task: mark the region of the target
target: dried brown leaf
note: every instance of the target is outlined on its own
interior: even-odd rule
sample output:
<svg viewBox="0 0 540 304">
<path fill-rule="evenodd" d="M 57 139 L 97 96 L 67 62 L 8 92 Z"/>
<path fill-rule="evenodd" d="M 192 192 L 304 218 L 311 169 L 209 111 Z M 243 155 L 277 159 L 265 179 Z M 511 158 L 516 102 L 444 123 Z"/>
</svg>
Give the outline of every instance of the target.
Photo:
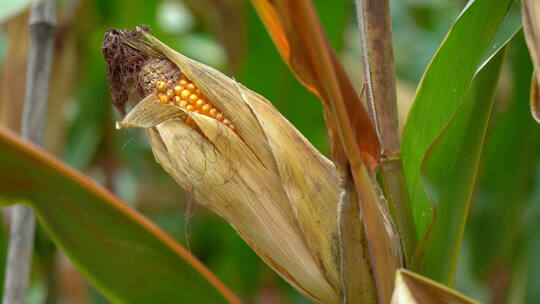
<svg viewBox="0 0 540 304">
<path fill-rule="evenodd" d="M 342 137 L 343 127 L 349 128 L 353 133 L 355 144 L 360 147 L 362 160 L 372 172 L 380 160 L 380 145 L 376 132 L 362 103 L 331 46 L 319 20 L 311 1 L 305 0 L 292 1 L 280 0 L 251 0 L 265 25 L 281 55 L 302 84 L 319 97 L 323 103 L 324 114 L 331 138 L 334 160 L 343 167 L 350 158 L 342 141 L 347 140 Z M 346 111 L 335 111 L 340 108 Z"/>
</svg>

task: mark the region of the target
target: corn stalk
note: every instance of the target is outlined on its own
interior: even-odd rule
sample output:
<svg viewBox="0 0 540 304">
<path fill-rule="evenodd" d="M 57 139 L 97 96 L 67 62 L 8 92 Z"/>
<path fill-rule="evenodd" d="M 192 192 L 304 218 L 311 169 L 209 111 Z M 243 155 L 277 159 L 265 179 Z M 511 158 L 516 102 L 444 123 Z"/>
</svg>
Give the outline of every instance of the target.
<svg viewBox="0 0 540 304">
<path fill-rule="evenodd" d="M 43 145 L 43 139 L 51 68 L 53 55 L 56 24 L 55 7 L 54 0 L 44 0 L 35 4 L 32 8 L 29 22 L 30 32 L 30 41 L 22 125 L 21 129 L 22 137 L 39 145 Z M 12 304 L 25 303 L 25 298 L 31 265 L 35 228 L 35 216 L 29 208 L 23 205 L 15 205 L 12 210 L 12 218 L 10 233 L 3 300 L 3 304 Z"/>
<path fill-rule="evenodd" d="M 398 127 L 397 104 L 390 9 L 388 0 L 356 0 L 359 29 L 360 27 L 364 75 L 367 85 L 367 97 L 369 113 L 376 126 L 380 139 L 383 157 L 380 164 L 381 174 L 386 193 L 389 210 L 396 224 L 401 240 L 405 258 L 408 263 L 417 242 L 411 207 L 403 170 Z"/>
</svg>

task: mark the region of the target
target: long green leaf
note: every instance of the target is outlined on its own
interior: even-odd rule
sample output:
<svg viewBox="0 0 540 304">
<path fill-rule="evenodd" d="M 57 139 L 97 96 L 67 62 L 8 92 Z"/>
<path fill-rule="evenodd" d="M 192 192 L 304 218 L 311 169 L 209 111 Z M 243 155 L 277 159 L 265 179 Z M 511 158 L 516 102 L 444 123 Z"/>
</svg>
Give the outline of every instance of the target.
<svg viewBox="0 0 540 304">
<path fill-rule="evenodd" d="M 421 162 L 427 149 L 442 130 L 456 110 L 463 99 L 469 87 L 481 58 L 513 1 L 509 0 L 478 0 L 470 2 L 453 26 L 425 73 L 421 82 L 404 128 L 403 141 L 402 145 L 405 170 L 412 200 L 418 237 L 422 238 L 430 225 L 432 218 L 431 204 L 426 195 L 420 181 L 419 170 Z"/>
<path fill-rule="evenodd" d="M 535 185 L 536 166 L 540 159 L 540 126 L 531 118 L 528 103 L 530 84 L 530 76 L 533 70 L 522 33 L 512 42 L 507 59 L 511 59 L 512 73 L 512 85 L 514 94 L 507 100 L 503 100 L 504 107 L 491 119 L 489 132 L 482 158 L 480 167 L 483 168 L 479 175 L 467 224 L 469 246 L 471 251 L 472 272 L 478 277 L 487 277 L 495 267 L 512 264 L 514 252 L 518 251 L 517 237 L 523 230 L 525 217 L 530 217 L 526 209 L 530 207 L 529 201 Z"/>
<path fill-rule="evenodd" d="M 517 1 L 514 1 L 514 3 L 508 12 L 506 16 L 500 25 L 498 29 L 483 55 L 477 68 L 477 72 L 493 57 L 515 37 L 518 32 L 522 29 L 521 12 L 521 7 Z"/>
<path fill-rule="evenodd" d="M 504 48 L 478 73 L 465 99 L 450 121 L 426 152 L 421 168 L 421 179 L 428 195 L 435 204 L 435 216 L 431 228 L 426 237 L 419 245 L 414 257 L 416 270 L 425 275 L 447 284 L 453 281 L 470 202 L 477 174 L 478 166 L 494 98 L 495 91 L 506 52 Z"/>
<path fill-rule="evenodd" d="M 540 2 L 533 0 L 523 0 L 523 7 L 522 11 L 524 32 L 531 56 L 535 69 L 535 75 L 533 78 L 531 88 L 531 112 L 536 121 L 540 123 L 540 100 L 539 89 L 540 83 L 538 80 L 538 73 L 540 73 Z"/>
<path fill-rule="evenodd" d="M 454 24 L 425 73 L 419 87 L 405 126 L 402 145 L 403 153 L 404 168 L 409 189 L 418 238 L 423 238 L 432 222 L 433 214 L 432 203 L 428 197 L 420 178 L 420 168 L 426 151 L 447 125 L 460 106 L 468 91 L 477 69 L 486 50 L 511 6 L 513 0 L 477 0 L 470 1 Z M 429 270 L 422 268 L 432 278 L 449 284 L 453 274 L 444 273 L 441 266 Z M 439 255 L 443 260 L 445 248 L 437 248 L 437 251 L 428 254 Z M 469 193 L 469 189 L 454 188 L 454 191 Z M 468 201 L 460 201 L 452 203 L 468 205 Z M 446 167 L 441 174 L 453 165 L 446 163 Z M 446 216 L 438 212 L 437 216 L 441 217 Z M 461 242 L 456 239 L 457 245 Z M 426 260 L 430 258 L 423 256 Z M 452 148 L 461 146 L 457 145 Z"/>
<path fill-rule="evenodd" d="M 23 202 L 33 208 L 40 223 L 54 241 L 90 281 L 111 301 L 117 303 L 216 303 L 239 302 L 236 298 L 204 265 L 155 225 L 79 173 L 70 168 L 53 157 L 26 143 L 4 129 L 0 129 L 0 198 L 6 203 Z"/>
</svg>

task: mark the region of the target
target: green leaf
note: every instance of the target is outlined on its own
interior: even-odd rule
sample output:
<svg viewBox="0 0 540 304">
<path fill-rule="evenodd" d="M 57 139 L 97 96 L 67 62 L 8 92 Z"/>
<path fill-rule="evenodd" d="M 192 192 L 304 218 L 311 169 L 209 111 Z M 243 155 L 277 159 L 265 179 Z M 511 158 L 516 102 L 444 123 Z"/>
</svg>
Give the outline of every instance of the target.
<svg viewBox="0 0 540 304">
<path fill-rule="evenodd" d="M 460 247 L 479 163 L 499 76 L 507 49 L 503 49 L 480 71 L 473 82 L 468 94 L 450 121 L 426 152 L 421 168 L 421 179 L 428 195 L 435 205 L 435 216 L 431 227 L 426 237 L 419 245 L 415 253 L 415 269 L 425 275 L 447 284 L 453 281 L 458 260 Z"/>
<path fill-rule="evenodd" d="M 53 157 L 26 143 L 4 129 L 0 129 L 0 197 L 3 202 L 24 202 L 33 208 L 40 223 L 48 234 L 87 278 L 111 301 L 117 303 L 216 303 L 239 302 L 236 298 L 204 265 L 151 222 L 79 173 L 70 168 Z"/>
<path fill-rule="evenodd" d="M 515 37 L 518 32 L 522 29 L 521 14 L 521 8 L 518 2 L 516 0 L 505 17 L 483 55 L 480 61 L 479 68 L 478 66 L 477 71 L 479 70 L 493 57 Z"/>
<path fill-rule="evenodd" d="M 531 194 L 535 188 L 536 167 L 540 160 L 540 127 L 531 117 L 528 103 L 530 86 L 530 76 L 533 69 L 526 45 L 521 33 L 513 42 L 508 53 L 508 58 L 511 63 L 511 85 L 514 93 L 506 100 L 501 100 L 498 113 L 493 115 L 480 166 L 482 170 L 479 175 L 467 224 L 468 243 L 471 248 L 472 270 L 476 277 L 485 278 L 496 267 L 510 264 L 515 260 L 514 256 L 519 247 L 516 243 L 517 236 L 522 233 L 526 217 L 531 217 L 528 211 Z"/>
<path fill-rule="evenodd" d="M 535 68 L 535 75 L 533 78 L 531 88 L 531 112 L 536 121 L 540 123 L 540 100 L 539 89 L 540 83 L 537 78 L 537 75 L 540 71 L 540 2 L 533 0 L 524 0 L 522 12 L 523 16 L 523 26 L 526 39 L 530 52 L 531 57 Z"/>
<path fill-rule="evenodd" d="M 536 121 L 540 123 L 540 99 L 538 91 L 538 87 L 540 86 L 540 82 L 538 82 L 537 75 L 540 71 L 540 3 L 535 0 L 524 0 L 522 12 L 523 18 L 523 24 L 525 36 L 530 53 L 534 65 L 535 75 L 533 77 L 531 88 L 531 108 L 532 114 Z"/>
<path fill-rule="evenodd" d="M 434 211 L 420 179 L 420 168 L 426 152 L 448 124 L 451 119 L 458 117 L 456 113 L 466 96 L 481 60 L 512 4 L 513 0 L 471 0 L 452 27 L 424 75 L 419 87 L 405 126 L 402 145 L 404 168 L 409 189 L 418 238 L 423 238 L 432 222 Z M 447 273 L 448 265 L 454 264 L 453 260 L 446 263 L 434 264 L 430 270 L 421 266 L 420 272 L 444 283 L 450 283 L 454 272 Z M 444 253 L 454 253 L 455 248 L 436 248 L 437 250 L 426 253 L 434 257 L 422 256 L 423 261 L 417 261 L 419 265 L 426 265 L 426 260 L 431 262 L 438 256 L 439 263 L 449 257 Z M 462 232 L 457 229 L 448 228 L 448 233 L 454 237 L 455 245 L 458 249 Z M 466 199 L 471 190 L 447 185 L 453 187 L 453 191 L 461 193 Z M 440 164 L 443 170 L 438 173 L 443 174 L 449 169 L 456 170 L 452 163 Z M 468 206 L 469 200 L 461 201 L 453 201 L 452 204 Z M 439 218 L 446 218 L 450 214 L 443 214 L 446 210 L 441 210 L 436 212 Z M 432 159 L 426 168 L 432 167 L 434 161 Z M 463 146 L 457 143 L 451 149 Z M 458 207 L 466 212 L 467 208 L 462 206 Z M 471 167 L 471 172 L 475 172 L 477 168 Z M 464 141 L 471 139 L 464 137 L 460 139 Z M 447 140 L 439 139 L 440 144 Z M 444 239 L 453 239 L 450 235 Z M 477 127 L 483 130 L 482 124 Z M 480 141 L 473 145 L 481 145 Z"/>
</svg>

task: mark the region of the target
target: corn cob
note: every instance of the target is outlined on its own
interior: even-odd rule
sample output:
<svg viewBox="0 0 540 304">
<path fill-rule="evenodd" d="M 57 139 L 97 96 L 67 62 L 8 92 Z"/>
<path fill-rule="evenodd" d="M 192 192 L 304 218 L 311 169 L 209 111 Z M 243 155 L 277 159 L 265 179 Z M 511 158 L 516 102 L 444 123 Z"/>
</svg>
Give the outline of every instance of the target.
<svg viewBox="0 0 540 304">
<path fill-rule="evenodd" d="M 155 87 L 156 91 L 155 93 L 160 103 L 178 106 L 188 111 L 201 114 L 217 119 L 234 131 L 235 129 L 228 119 L 226 119 L 222 113 L 207 100 L 196 86 L 183 75 L 177 83 L 174 83 L 174 87 L 172 89 L 164 80 L 157 81 Z M 192 127 L 196 127 L 194 122 L 190 117 L 186 117 L 185 122 Z"/>
<path fill-rule="evenodd" d="M 113 94 L 113 103 L 123 114 L 125 105 L 131 93 L 127 88 L 135 86 L 140 95 L 147 96 L 151 94 L 155 94 L 160 103 L 177 106 L 187 111 L 204 115 L 218 120 L 235 132 L 235 128 L 231 123 L 201 92 L 182 72 L 174 63 L 155 52 L 151 49 L 140 43 L 138 33 L 123 30 L 111 29 L 106 32 L 104 44 L 102 49 L 106 60 L 111 90 Z M 194 121 L 190 116 L 183 117 L 185 123 L 196 129 L 198 128 Z"/>
</svg>

